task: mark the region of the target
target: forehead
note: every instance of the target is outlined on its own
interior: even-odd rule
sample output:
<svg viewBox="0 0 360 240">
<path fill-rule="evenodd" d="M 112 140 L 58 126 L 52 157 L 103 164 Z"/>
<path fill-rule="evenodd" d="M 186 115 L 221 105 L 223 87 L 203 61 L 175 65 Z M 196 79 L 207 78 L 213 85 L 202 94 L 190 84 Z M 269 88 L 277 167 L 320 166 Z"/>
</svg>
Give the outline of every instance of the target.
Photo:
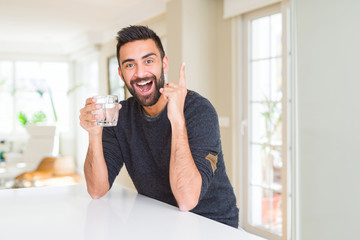
<svg viewBox="0 0 360 240">
<path fill-rule="evenodd" d="M 138 40 L 130 42 L 127 43 L 122 46 L 119 51 L 120 58 L 121 60 L 128 59 L 136 59 L 140 58 L 149 53 L 154 53 L 158 56 L 160 56 L 160 53 L 155 43 L 152 39 L 149 39 L 145 40 Z"/>
</svg>

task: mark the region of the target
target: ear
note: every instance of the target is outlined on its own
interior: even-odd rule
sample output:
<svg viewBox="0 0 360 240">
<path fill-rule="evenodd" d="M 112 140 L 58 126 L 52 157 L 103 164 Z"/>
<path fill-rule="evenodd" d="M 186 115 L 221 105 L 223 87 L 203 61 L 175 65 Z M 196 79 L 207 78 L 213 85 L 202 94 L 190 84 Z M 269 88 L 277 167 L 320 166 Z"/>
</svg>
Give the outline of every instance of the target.
<svg viewBox="0 0 360 240">
<path fill-rule="evenodd" d="M 122 68 L 118 67 L 118 74 L 121 80 L 124 82 L 124 80 L 122 76 L 123 76 L 122 71 L 121 73 L 121 69 Z"/>
<path fill-rule="evenodd" d="M 168 57 L 166 56 L 164 56 L 163 61 L 163 66 L 164 74 L 167 74 L 168 70 Z"/>
</svg>

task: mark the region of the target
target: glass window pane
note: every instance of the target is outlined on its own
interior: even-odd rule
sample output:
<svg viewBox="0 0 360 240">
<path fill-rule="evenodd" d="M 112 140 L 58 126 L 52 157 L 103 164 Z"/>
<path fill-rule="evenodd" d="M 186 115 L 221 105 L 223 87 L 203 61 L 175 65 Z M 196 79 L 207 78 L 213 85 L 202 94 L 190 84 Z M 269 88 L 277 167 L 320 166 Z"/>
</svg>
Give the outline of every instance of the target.
<svg viewBox="0 0 360 240">
<path fill-rule="evenodd" d="M 282 221 L 283 217 L 282 208 L 282 194 L 280 193 L 273 192 L 272 195 L 272 201 L 270 201 L 270 207 L 272 210 L 270 211 L 271 215 L 270 214 L 271 222 L 270 229 L 273 233 L 274 232 L 279 235 L 282 235 Z"/>
<path fill-rule="evenodd" d="M 254 104 L 251 105 L 251 131 L 252 129 L 251 136 L 255 139 L 260 139 L 259 143 L 260 142 L 275 145 L 282 145 L 282 106 L 281 102 L 266 101 L 256 105 Z M 262 131 L 259 133 L 259 129 Z"/>
<path fill-rule="evenodd" d="M 270 99 L 270 84 L 269 86 L 270 80 L 270 61 L 268 60 L 260 60 L 262 61 L 258 61 L 252 62 L 251 67 L 252 70 L 251 75 L 251 98 L 249 98 L 253 101 L 263 101 L 266 99 Z"/>
<path fill-rule="evenodd" d="M 13 129 L 14 126 L 13 121 L 14 123 L 13 112 L 13 101 L 12 94 L 11 94 L 13 90 L 13 75 L 12 77 L 13 70 L 13 66 L 11 62 L 5 61 L 1 61 L 0 64 L 0 108 L 4 114 L 0 114 L 0 133 L 5 134 L 11 133 Z"/>
<path fill-rule="evenodd" d="M 263 194 L 264 196 L 262 187 L 255 186 L 253 187 L 249 187 L 249 200 L 248 198 L 249 204 L 249 215 L 248 213 L 249 220 L 248 218 L 249 223 L 255 226 L 261 226 L 263 221 L 262 212 L 263 211 L 262 207 L 263 203 L 262 204 Z"/>
<path fill-rule="evenodd" d="M 58 125 L 60 130 L 65 130 L 69 128 L 69 99 L 67 95 L 67 91 L 69 90 L 69 66 L 67 63 L 55 62 L 51 62 L 49 63 L 43 63 L 41 67 L 41 74 L 46 83 L 47 88 L 45 98 L 47 105 L 48 120 L 55 122 L 55 117 L 51 103 L 51 97 L 54 104 L 54 107 L 58 121 Z"/>
<path fill-rule="evenodd" d="M 272 147 L 268 145 L 250 144 L 250 153 L 249 172 L 250 185 L 255 185 L 264 187 L 269 188 L 280 193 L 282 192 L 281 177 L 282 161 L 282 157 L 281 148 L 277 147 Z"/>
<path fill-rule="evenodd" d="M 269 35 L 270 27 L 269 29 L 270 23 L 270 17 L 264 17 L 252 21 L 251 24 L 251 55 L 250 59 L 268 58 L 270 55 L 270 43 L 269 45 L 270 39 L 270 33 Z"/>
<path fill-rule="evenodd" d="M 263 173 L 263 168 L 264 152 L 261 145 L 257 144 L 251 144 L 250 147 L 250 153 L 251 155 L 249 156 L 251 160 L 250 162 L 249 169 L 250 176 L 249 177 L 251 186 L 252 185 L 262 185 L 264 182 Z"/>
<path fill-rule="evenodd" d="M 281 146 L 282 144 L 282 106 L 281 102 L 269 102 L 268 113 L 269 119 L 268 117 L 267 127 L 266 132 L 267 130 L 269 137 L 270 135 L 270 142 L 272 145 Z"/>
<path fill-rule="evenodd" d="M 113 94 L 118 95 L 120 101 L 125 99 L 125 91 L 124 87 L 125 85 L 124 83 L 119 76 L 118 71 L 118 65 L 117 58 L 115 57 L 113 57 L 109 59 L 109 82 L 110 94 Z"/>
<path fill-rule="evenodd" d="M 69 66 L 67 63 L 55 62 L 45 62 L 47 63 L 33 62 L 16 62 L 15 66 L 16 98 L 16 116 L 21 112 L 25 114 L 29 121 L 35 121 L 35 115 L 42 111 L 46 116 L 46 122 L 56 122 L 56 118 L 60 129 L 62 131 L 68 128 L 69 122 L 69 105 L 67 95 L 67 91 L 69 88 Z M 19 124 L 17 126 L 17 131 L 23 131 Z M 54 108 L 56 113 L 56 117 L 54 113 Z"/>
<path fill-rule="evenodd" d="M 44 86 L 44 81 L 41 77 L 40 73 L 41 73 L 40 69 L 41 65 L 37 62 L 15 62 L 15 80 L 16 86 L 15 103 L 16 107 L 15 109 L 17 117 L 20 112 L 22 112 L 30 122 L 34 119 L 34 114 L 43 111 L 46 115 L 46 112 L 40 107 L 45 105 L 42 94 L 47 90 Z M 22 127 L 17 123 L 16 128 L 17 131 L 24 131 Z"/>
<path fill-rule="evenodd" d="M 34 85 L 36 84 L 35 80 L 41 78 L 40 71 L 40 63 L 36 62 L 30 62 L 20 61 L 15 63 L 15 78 L 21 81 L 16 81 L 17 87 L 27 87 L 31 89 L 32 89 L 38 86 Z"/>
<path fill-rule="evenodd" d="M 255 143 L 260 143 L 269 142 L 270 140 L 271 139 L 267 139 L 266 130 L 266 117 L 264 114 L 266 111 L 265 105 L 261 103 L 254 103 L 250 105 L 250 123 L 251 121 L 250 128 L 250 142 Z"/>
<path fill-rule="evenodd" d="M 281 194 L 266 190 L 264 193 L 262 200 L 262 225 L 266 228 L 272 231 L 277 233 L 281 233 L 282 229 L 280 228 L 282 227 L 281 223 L 282 219 L 281 202 Z"/>
<path fill-rule="evenodd" d="M 282 14 L 279 13 L 279 14 L 272 15 L 270 18 L 271 30 L 270 29 L 271 33 L 271 57 L 273 57 L 280 56 L 282 53 Z"/>
<path fill-rule="evenodd" d="M 271 59 L 271 100 L 274 101 L 281 101 L 282 97 L 282 62 L 281 58 L 274 58 L 276 59 Z"/>
<path fill-rule="evenodd" d="M 250 187 L 250 194 L 251 210 L 249 216 L 249 221 L 252 225 L 261 227 L 269 230 L 279 235 L 282 235 L 282 198 L 281 200 L 282 195 L 280 193 L 276 193 L 270 190 L 263 189 L 259 187 Z"/>
<path fill-rule="evenodd" d="M 272 186 L 273 181 L 272 160 L 272 156 L 269 154 L 271 146 L 267 144 L 262 144 L 260 149 L 262 158 L 261 159 L 261 168 L 258 169 L 258 171 L 261 171 L 262 175 L 262 186 L 268 188 Z"/>
<path fill-rule="evenodd" d="M 281 181 L 282 177 L 281 178 L 282 162 L 282 152 L 281 147 L 272 147 L 271 152 L 269 153 L 271 156 L 272 168 L 271 170 L 272 174 L 272 179 L 271 186 L 272 190 L 274 190 L 278 192 L 282 192 L 282 185 Z"/>
<path fill-rule="evenodd" d="M 38 102 L 40 99 L 40 95 L 34 91 L 35 87 L 35 79 L 39 78 L 38 74 L 39 72 L 40 64 L 35 62 L 15 62 L 15 74 L 14 78 L 15 82 L 15 112 L 16 118 L 21 111 L 24 114 L 28 120 L 31 120 L 34 113 L 37 112 L 36 106 L 40 104 Z M 25 132 L 24 128 L 18 122 L 15 126 L 16 132 Z"/>
</svg>

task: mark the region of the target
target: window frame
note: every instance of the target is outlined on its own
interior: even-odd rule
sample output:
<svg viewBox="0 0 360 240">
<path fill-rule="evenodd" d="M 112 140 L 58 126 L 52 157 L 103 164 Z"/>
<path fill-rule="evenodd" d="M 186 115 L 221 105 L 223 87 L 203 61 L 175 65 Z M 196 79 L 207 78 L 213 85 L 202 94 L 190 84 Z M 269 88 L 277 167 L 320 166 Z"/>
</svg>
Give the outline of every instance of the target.
<svg viewBox="0 0 360 240">
<path fill-rule="evenodd" d="M 291 174 L 293 174 L 290 163 L 293 154 L 290 150 L 293 139 L 292 123 L 293 115 L 291 112 L 293 102 L 291 100 L 292 90 L 290 85 L 291 77 L 290 33 L 289 29 L 290 23 L 290 5 L 288 1 L 283 2 L 252 11 L 233 19 L 233 48 L 235 49 L 233 58 L 234 64 L 235 87 L 233 91 L 234 101 L 240 105 L 240 109 L 236 109 L 234 118 L 236 134 L 235 143 L 233 147 L 234 151 L 234 156 L 238 156 L 236 160 L 234 166 L 237 170 L 237 181 L 239 186 L 236 190 L 239 197 L 240 217 L 240 227 L 244 228 L 245 230 L 270 239 L 291 239 L 292 236 L 291 231 L 294 219 L 292 216 L 293 202 L 291 198 Z M 248 220 L 249 216 L 248 208 L 249 204 L 248 197 L 249 187 L 248 161 L 246 160 L 248 156 L 248 142 L 249 138 L 248 124 L 247 120 L 249 116 L 248 112 L 249 72 L 250 74 L 249 59 L 249 42 L 248 25 L 252 19 L 258 18 L 274 14 L 281 13 L 283 26 L 282 33 L 282 62 L 283 96 L 281 101 L 282 105 L 282 126 L 283 130 L 282 135 L 283 141 L 282 150 L 283 154 L 282 181 L 282 210 L 283 214 L 282 219 L 283 224 L 282 237 L 265 229 L 251 225 Z"/>
</svg>

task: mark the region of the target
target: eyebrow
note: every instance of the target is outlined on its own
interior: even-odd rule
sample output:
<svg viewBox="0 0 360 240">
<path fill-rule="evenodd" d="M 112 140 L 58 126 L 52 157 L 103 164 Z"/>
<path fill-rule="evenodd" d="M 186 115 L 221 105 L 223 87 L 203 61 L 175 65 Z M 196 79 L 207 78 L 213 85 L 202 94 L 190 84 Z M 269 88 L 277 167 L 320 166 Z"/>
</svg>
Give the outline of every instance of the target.
<svg viewBox="0 0 360 240">
<path fill-rule="evenodd" d="M 145 59 L 151 56 L 158 56 L 154 53 L 149 53 L 147 54 L 143 56 L 142 55 L 142 59 Z M 121 62 L 122 65 L 126 63 L 127 62 L 131 62 L 136 60 L 134 59 L 128 58 L 130 59 L 126 59 Z"/>
</svg>

